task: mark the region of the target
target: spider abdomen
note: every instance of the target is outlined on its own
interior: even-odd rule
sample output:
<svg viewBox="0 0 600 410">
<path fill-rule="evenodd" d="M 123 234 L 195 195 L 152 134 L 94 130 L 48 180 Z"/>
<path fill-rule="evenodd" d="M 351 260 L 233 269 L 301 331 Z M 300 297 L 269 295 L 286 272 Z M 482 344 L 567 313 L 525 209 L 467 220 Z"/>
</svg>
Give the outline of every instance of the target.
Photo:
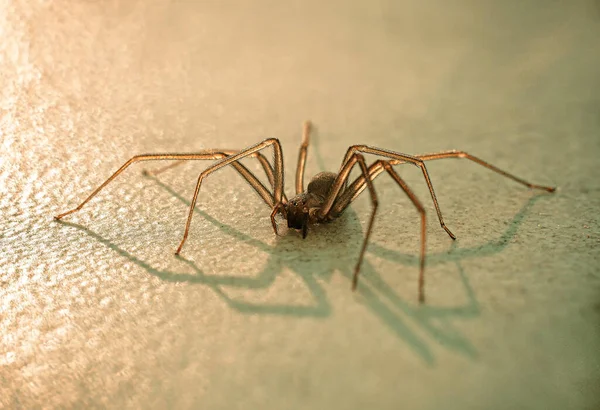
<svg viewBox="0 0 600 410">
<path fill-rule="evenodd" d="M 326 198 L 336 178 L 337 174 L 330 172 L 322 172 L 315 175 L 311 180 L 308 185 L 307 189 L 307 193 L 310 194 L 315 195 L 324 199 Z"/>
</svg>

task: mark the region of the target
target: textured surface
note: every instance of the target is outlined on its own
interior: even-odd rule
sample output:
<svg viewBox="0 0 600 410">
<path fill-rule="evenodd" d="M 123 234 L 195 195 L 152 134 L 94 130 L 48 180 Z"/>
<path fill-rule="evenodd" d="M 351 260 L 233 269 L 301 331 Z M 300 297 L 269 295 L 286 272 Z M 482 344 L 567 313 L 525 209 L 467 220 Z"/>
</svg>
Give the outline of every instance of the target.
<svg viewBox="0 0 600 410">
<path fill-rule="evenodd" d="M 256 1 L 233 4 L 168 1 L 0 1 L 0 338 L 0 408 L 317 408 L 596 409 L 599 404 L 600 366 L 599 181 L 600 119 L 600 7 L 598 2 L 496 1 L 429 2 L 410 1 L 296 2 Z M 399 168 L 428 209 L 427 305 L 417 305 L 418 214 L 386 175 L 375 181 L 382 203 L 357 293 L 350 292 L 350 278 L 370 210 L 364 195 L 340 221 L 313 229 L 304 241 L 294 232 L 274 238 L 265 206 L 231 169 L 220 171 L 204 183 L 191 234 L 180 260 L 172 254 L 181 237 L 189 200 L 202 163 L 187 164 L 151 179 L 140 174 L 150 163 L 134 165 L 78 213 L 55 223 L 51 217 L 75 206 L 134 153 L 190 151 L 208 147 L 242 148 L 268 136 L 278 136 L 285 149 L 288 195 L 291 191 L 301 122 L 310 117 L 319 127 L 310 147 L 307 174 L 337 169 L 348 144 L 365 143 L 411 153 L 461 148 L 536 182 L 560 187 L 555 195 L 532 192 L 467 161 L 442 160 L 428 166 L 447 222 L 459 238 L 453 244 L 438 225 L 421 176 L 415 167 Z"/>
</svg>

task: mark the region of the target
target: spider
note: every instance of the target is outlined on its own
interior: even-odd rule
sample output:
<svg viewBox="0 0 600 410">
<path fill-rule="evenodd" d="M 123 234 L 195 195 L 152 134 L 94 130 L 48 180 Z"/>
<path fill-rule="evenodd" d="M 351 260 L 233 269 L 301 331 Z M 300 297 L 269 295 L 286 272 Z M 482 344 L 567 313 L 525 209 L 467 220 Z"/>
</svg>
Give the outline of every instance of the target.
<svg viewBox="0 0 600 410">
<path fill-rule="evenodd" d="M 188 236 L 197 199 L 203 180 L 217 170 L 230 164 L 245 179 L 271 209 L 270 218 L 275 235 L 279 235 L 275 218 L 279 214 L 286 220 L 288 227 L 301 232 L 303 239 L 307 236 L 309 225 L 329 222 L 339 217 L 344 211 L 366 188 L 369 192 L 372 208 L 366 232 L 353 274 L 352 290 L 356 289 L 361 265 L 369 240 L 378 206 L 378 199 L 372 181 L 385 170 L 408 197 L 420 214 L 420 255 L 418 289 L 418 299 L 421 304 L 425 301 L 424 280 L 426 250 L 426 212 L 421 202 L 394 169 L 394 165 L 409 163 L 420 168 L 430 193 L 440 225 L 453 240 L 457 238 L 445 224 L 425 162 L 444 158 L 465 158 L 530 188 L 554 192 L 556 188 L 530 183 L 466 152 L 454 150 L 421 155 L 411 155 L 365 145 L 353 145 L 348 148 L 338 173 L 322 172 L 315 175 L 304 190 L 304 172 L 312 124 L 307 120 L 303 125 L 302 140 L 299 152 L 295 178 L 295 196 L 288 200 L 284 192 L 284 171 L 282 149 L 278 139 L 270 138 L 242 150 L 230 150 L 210 149 L 192 153 L 165 153 L 136 155 L 125 163 L 75 208 L 55 216 L 56 221 L 79 210 L 128 167 L 135 162 L 157 160 L 177 160 L 177 162 L 153 171 L 143 171 L 147 175 L 155 175 L 189 160 L 220 160 L 203 171 L 199 176 L 189 210 L 183 237 L 175 253 L 179 255 Z M 260 163 L 270 184 L 272 192 L 239 160 L 247 157 L 256 158 Z M 274 167 L 260 151 L 272 145 L 274 153 Z M 371 154 L 382 157 L 367 167 L 363 154 Z M 349 182 L 350 173 L 358 163 L 361 173 L 354 181 Z"/>
</svg>

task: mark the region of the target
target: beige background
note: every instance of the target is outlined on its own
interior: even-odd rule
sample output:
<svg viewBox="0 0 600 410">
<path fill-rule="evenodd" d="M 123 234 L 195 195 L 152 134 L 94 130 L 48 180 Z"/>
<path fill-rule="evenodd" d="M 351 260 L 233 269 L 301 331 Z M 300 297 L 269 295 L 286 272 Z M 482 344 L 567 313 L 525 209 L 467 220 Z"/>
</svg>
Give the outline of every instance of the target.
<svg viewBox="0 0 600 410">
<path fill-rule="evenodd" d="M 0 408 L 111 408 L 484 409 L 597 409 L 600 404 L 599 156 L 600 152 L 600 4 L 596 1 L 332 1 L 242 1 L 234 2 L 154 1 L 0 1 Z M 366 143 L 408 153 L 462 148 L 532 181 L 560 187 L 556 195 L 535 193 L 464 160 L 432 162 L 429 168 L 448 226 L 459 236 L 454 244 L 438 226 L 422 177 L 415 167 L 398 167 L 428 209 L 427 305 L 417 305 L 418 214 L 386 175 L 375 182 L 382 203 L 357 293 L 350 292 L 350 280 L 370 208 L 364 195 L 334 224 L 313 228 L 304 242 L 295 231 L 275 238 L 269 225 L 269 210 L 230 168 L 206 179 L 182 260 L 174 256 L 197 175 L 207 163 L 192 163 L 151 179 L 140 174 L 149 163 L 133 166 L 80 212 L 57 224 L 51 217 L 74 206 L 132 155 L 147 152 L 187 152 L 209 147 L 242 148 L 269 136 L 279 137 L 284 147 L 288 190 L 291 195 L 301 122 L 309 117 L 318 125 L 309 153 L 307 174 L 337 169 L 349 144 Z"/>
</svg>

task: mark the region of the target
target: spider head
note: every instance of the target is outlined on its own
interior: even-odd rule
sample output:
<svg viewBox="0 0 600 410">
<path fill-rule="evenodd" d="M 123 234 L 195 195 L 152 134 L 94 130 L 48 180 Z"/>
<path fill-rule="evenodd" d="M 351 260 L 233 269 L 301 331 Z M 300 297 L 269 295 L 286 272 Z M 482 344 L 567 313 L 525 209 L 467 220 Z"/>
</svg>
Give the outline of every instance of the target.
<svg viewBox="0 0 600 410">
<path fill-rule="evenodd" d="M 304 193 L 291 199 L 286 205 L 286 212 L 288 227 L 302 231 L 303 238 L 307 236 L 309 217 L 309 208 L 307 204 L 307 199 Z"/>
</svg>

